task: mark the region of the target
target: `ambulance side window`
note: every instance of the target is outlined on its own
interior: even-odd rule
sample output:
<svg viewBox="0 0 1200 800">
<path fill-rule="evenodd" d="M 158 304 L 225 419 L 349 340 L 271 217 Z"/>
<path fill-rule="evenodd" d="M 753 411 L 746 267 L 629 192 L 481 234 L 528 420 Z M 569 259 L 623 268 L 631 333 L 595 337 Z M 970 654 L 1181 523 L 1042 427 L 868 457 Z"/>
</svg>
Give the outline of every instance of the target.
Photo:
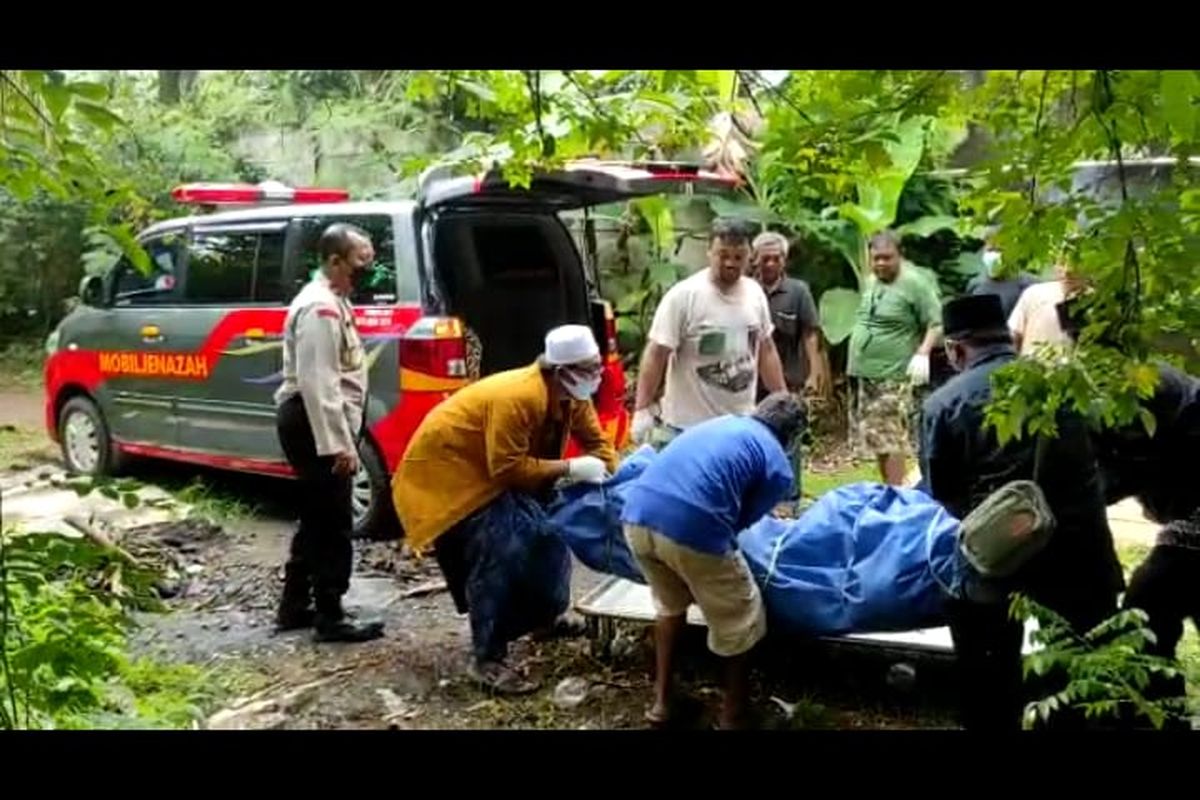
<svg viewBox="0 0 1200 800">
<path fill-rule="evenodd" d="M 145 273 L 138 269 L 127 256 L 122 256 L 113 270 L 114 306 L 140 306 L 170 304 L 178 300 L 177 268 L 180 239 L 178 235 L 172 234 L 141 243 L 150 259 L 150 270 Z"/>
<path fill-rule="evenodd" d="M 269 229 L 213 228 L 195 230 L 190 245 L 184 291 L 187 304 L 203 305 L 283 304 L 284 299 L 283 274 L 285 223 L 273 223 Z"/>
<path fill-rule="evenodd" d="M 300 271 L 295 277 L 295 291 L 299 291 L 316 273 L 321 266 L 317 246 L 320 236 L 327 226 L 336 222 L 345 222 L 363 229 L 371 238 L 376 260 L 361 277 L 353 291 L 350 301 L 355 305 L 385 305 L 398 302 L 397 275 L 394 232 L 391 217 L 383 214 L 371 214 L 307 219 L 302 229 L 302 240 L 300 252 Z"/>
</svg>

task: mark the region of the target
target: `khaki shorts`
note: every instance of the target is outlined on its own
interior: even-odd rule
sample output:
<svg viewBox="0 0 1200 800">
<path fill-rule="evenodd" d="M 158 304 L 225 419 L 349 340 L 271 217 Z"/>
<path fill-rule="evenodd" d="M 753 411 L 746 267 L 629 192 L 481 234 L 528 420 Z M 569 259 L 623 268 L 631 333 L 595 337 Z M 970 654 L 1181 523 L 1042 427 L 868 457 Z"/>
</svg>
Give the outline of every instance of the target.
<svg viewBox="0 0 1200 800">
<path fill-rule="evenodd" d="M 873 457 L 896 454 L 906 454 L 911 450 L 909 433 L 912 393 L 909 385 L 902 381 L 876 381 L 859 379 L 853 410 L 853 425 L 857 444 L 863 456 Z"/>
<path fill-rule="evenodd" d="M 759 589 L 742 555 L 735 551 L 722 556 L 707 554 L 679 544 L 647 527 L 628 524 L 623 528 L 629 545 L 649 584 L 657 613 L 661 617 L 683 616 L 693 601 L 698 605 L 708 626 L 708 648 L 717 655 L 724 657 L 738 656 L 752 649 L 766 634 L 765 609 Z"/>
</svg>

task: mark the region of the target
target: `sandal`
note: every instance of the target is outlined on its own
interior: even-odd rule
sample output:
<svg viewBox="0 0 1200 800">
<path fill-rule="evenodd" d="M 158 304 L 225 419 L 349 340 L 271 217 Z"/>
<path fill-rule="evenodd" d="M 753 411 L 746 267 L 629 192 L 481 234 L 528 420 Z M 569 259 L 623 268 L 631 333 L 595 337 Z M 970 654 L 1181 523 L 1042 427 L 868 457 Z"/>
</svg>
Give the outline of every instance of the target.
<svg viewBox="0 0 1200 800">
<path fill-rule="evenodd" d="M 506 665 L 494 662 L 483 664 L 472 664 L 468 671 L 471 677 L 478 682 L 485 688 L 499 694 L 514 695 L 522 695 L 529 694 L 537 690 L 539 686 L 538 682 L 525 680 L 516 672 Z"/>
<path fill-rule="evenodd" d="M 653 706 L 644 711 L 643 719 L 649 726 L 655 729 L 662 729 L 668 727 L 671 721 L 670 712 L 656 713 Z"/>
</svg>

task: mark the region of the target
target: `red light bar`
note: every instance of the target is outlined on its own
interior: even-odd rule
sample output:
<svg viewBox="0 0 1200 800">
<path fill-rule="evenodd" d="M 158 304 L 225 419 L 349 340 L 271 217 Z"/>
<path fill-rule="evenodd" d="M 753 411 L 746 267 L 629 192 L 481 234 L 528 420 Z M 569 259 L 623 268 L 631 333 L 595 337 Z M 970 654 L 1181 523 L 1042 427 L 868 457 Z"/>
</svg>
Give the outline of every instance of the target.
<svg viewBox="0 0 1200 800">
<path fill-rule="evenodd" d="M 291 203 L 331 203 L 348 201 L 349 197 L 347 190 L 312 187 L 292 188 L 274 183 L 266 183 L 258 185 L 247 184 L 195 183 L 181 185 L 172 190 L 172 196 L 175 201 L 184 204 L 213 205 L 242 205 L 274 202 Z"/>
<path fill-rule="evenodd" d="M 691 172 L 652 172 L 650 177 L 654 180 L 668 180 L 693 181 L 701 179 L 732 184 L 737 182 L 737 179 L 729 176 L 712 173 L 707 174 Z"/>
<path fill-rule="evenodd" d="M 310 187 L 294 188 L 292 202 L 297 203 L 329 203 L 344 202 L 349 200 L 349 194 L 347 190 Z"/>
</svg>

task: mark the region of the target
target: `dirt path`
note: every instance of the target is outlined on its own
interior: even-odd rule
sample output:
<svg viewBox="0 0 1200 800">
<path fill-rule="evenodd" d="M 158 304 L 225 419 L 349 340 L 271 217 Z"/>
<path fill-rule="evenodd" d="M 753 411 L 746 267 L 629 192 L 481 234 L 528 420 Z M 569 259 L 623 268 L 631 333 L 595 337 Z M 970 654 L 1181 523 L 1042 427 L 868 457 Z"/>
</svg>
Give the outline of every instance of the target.
<svg viewBox="0 0 1200 800">
<path fill-rule="evenodd" d="M 40 388 L 32 388 L 23 390 L 0 389 L 0 425 L 11 425 L 23 428 L 41 430 L 44 425 L 44 413 L 43 400 Z"/>
</svg>

